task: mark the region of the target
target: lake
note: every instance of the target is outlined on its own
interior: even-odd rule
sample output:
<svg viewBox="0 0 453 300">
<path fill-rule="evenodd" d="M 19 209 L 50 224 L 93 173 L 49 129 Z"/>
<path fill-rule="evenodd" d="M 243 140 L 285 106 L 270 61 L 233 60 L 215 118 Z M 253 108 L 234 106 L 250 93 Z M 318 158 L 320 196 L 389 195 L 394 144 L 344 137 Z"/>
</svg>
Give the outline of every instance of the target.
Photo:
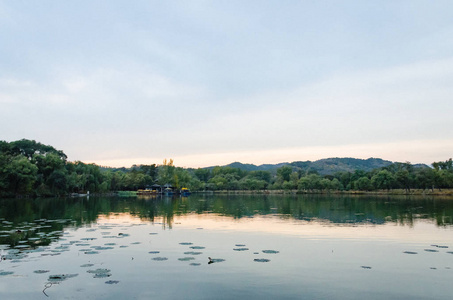
<svg viewBox="0 0 453 300">
<path fill-rule="evenodd" d="M 194 194 L 188 197 L 130 198 L 113 197 L 56 199 L 0 199 L 0 299 L 451 299 L 453 294 L 453 199 L 392 197 L 289 195 L 263 195 L 231 196 Z"/>
</svg>

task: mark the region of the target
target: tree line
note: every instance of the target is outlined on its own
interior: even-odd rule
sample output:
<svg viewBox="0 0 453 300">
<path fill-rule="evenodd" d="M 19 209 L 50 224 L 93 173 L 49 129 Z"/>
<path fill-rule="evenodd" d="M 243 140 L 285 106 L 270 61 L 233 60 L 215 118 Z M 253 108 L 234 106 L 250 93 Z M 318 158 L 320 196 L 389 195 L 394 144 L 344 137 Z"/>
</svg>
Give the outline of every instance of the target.
<svg viewBox="0 0 453 300">
<path fill-rule="evenodd" d="M 370 171 L 356 170 L 352 172 L 338 172 L 332 175 L 321 175 L 312 170 L 301 170 L 289 165 L 282 166 L 274 171 L 249 171 L 227 166 L 208 168 L 188 169 L 175 166 L 173 160 L 164 160 L 163 165 L 135 165 L 130 168 L 111 168 L 75 161 L 68 161 L 65 152 L 32 140 L 23 139 L 12 142 L 0 141 L 0 197 L 31 196 L 62 196 L 72 193 L 84 193 L 88 191 L 95 193 L 105 193 L 123 190 L 134 190 L 143 189 L 154 184 L 169 184 L 178 189 L 185 187 L 195 191 L 212 190 L 298 190 L 302 192 L 315 192 L 335 190 L 342 191 L 356 190 L 361 191 L 404 189 L 409 192 L 413 189 L 434 189 L 453 188 L 453 166 L 452 159 L 433 163 L 432 167 L 416 167 L 409 163 L 396 163 Z"/>
</svg>

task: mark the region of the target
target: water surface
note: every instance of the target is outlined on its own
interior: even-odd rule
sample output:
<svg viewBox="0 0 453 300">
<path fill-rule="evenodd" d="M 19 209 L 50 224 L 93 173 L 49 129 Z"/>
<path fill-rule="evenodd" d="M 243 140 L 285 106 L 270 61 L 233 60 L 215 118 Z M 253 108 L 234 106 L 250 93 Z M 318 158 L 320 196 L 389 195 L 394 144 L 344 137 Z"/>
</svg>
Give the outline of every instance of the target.
<svg viewBox="0 0 453 300">
<path fill-rule="evenodd" d="M 243 299 L 451 299 L 453 272 L 453 199 L 388 197 L 304 196 L 213 196 L 193 195 L 187 198 L 91 198 L 63 199 L 0 199 L 0 249 L 3 259 L 0 263 L 0 293 L 4 299 L 177 299 Z"/>
</svg>

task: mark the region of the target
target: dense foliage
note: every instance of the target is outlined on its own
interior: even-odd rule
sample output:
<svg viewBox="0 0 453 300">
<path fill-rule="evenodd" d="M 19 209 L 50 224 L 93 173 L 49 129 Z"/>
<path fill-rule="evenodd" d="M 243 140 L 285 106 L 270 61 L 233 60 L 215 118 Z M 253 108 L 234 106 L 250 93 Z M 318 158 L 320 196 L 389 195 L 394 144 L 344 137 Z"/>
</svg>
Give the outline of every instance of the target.
<svg viewBox="0 0 453 300">
<path fill-rule="evenodd" d="M 22 140 L 11 142 L 0 141 L 0 197 L 21 196 L 45 196 L 66 195 L 72 193 L 84 193 L 88 191 L 96 193 L 106 193 L 111 191 L 143 189 L 154 184 L 170 184 L 175 188 L 187 187 L 193 190 L 261 190 L 270 189 L 297 190 L 309 192 L 316 192 L 328 190 L 358 190 L 362 191 L 385 190 L 400 188 L 409 192 L 413 189 L 432 189 L 453 188 L 453 166 L 452 159 L 442 162 L 433 162 L 432 168 L 404 163 L 393 163 L 367 171 L 358 167 L 353 171 L 340 171 L 330 175 L 324 175 L 316 169 L 303 167 L 306 165 L 299 163 L 283 164 L 273 171 L 257 170 L 250 170 L 250 165 L 245 169 L 230 166 L 193 169 L 186 169 L 174 166 L 172 159 L 165 160 L 162 165 L 142 165 L 116 169 L 78 162 L 69 162 L 64 152 L 32 140 Z"/>
</svg>

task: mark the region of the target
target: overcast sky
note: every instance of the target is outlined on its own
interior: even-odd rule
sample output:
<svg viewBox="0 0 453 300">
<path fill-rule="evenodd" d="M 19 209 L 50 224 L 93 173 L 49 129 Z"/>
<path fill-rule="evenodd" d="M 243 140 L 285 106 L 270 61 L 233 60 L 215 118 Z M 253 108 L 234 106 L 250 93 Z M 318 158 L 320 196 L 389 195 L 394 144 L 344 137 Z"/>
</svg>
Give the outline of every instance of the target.
<svg viewBox="0 0 453 300">
<path fill-rule="evenodd" d="M 64 151 L 70 161 L 78 160 L 110 166 L 129 166 L 133 164 L 161 164 L 164 158 L 173 158 L 177 166 L 198 167 L 227 164 L 236 161 L 255 164 L 313 160 L 330 157 L 381 158 L 386 160 L 428 164 L 453 157 L 453 0 L 365 1 L 242 1 L 49 1 L 0 1 L 0 140 L 32 139 Z"/>
</svg>

